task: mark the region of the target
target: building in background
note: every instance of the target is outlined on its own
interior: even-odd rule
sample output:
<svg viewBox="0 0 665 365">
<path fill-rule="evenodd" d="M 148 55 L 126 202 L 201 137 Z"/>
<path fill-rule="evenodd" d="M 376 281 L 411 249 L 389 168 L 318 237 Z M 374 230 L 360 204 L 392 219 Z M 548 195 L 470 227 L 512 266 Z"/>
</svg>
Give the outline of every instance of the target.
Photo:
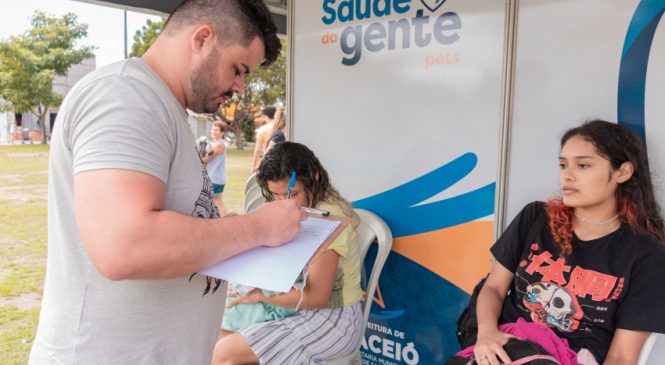
<svg viewBox="0 0 665 365">
<path fill-rule="evenodd" d="M 11 139 L 9 134 L 11 126 L 15 123 L 17 132 L 21 132 L 25 130 L 26 132 L 41 132 L 37 115 L 30 112 L 24 113 L 0 112 L 0 141 L 10 141 Z M 89 73 L 96 69 L 96 62 L 95 58 L 89 58 L 79 64 L 72 66 L 66 76 L 56 76 L 53 82 L 53 91 L 65 96 L 77 82 Z M 50 107 L 48 113 L 46 120 L 46 133 L 49 137 L 60 107 Z"/>
</svg>

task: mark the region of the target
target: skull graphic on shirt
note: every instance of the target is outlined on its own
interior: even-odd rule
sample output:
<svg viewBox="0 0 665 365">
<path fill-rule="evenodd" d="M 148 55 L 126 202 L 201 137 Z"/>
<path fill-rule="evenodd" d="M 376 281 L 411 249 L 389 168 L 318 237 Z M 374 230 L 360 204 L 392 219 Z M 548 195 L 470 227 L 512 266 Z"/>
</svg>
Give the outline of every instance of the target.
<svg viewBox="0 0 665 365">
<path fill-rule="evenodd" d="M 554 284 L 545 282 L 539 282 L 528 285 L 523 301 L 524 305 L 531 311 L 531 316 L 533 321 L 556 327 L 560 330 L 566 332 L 571 332 L 576 330 L 579 325 L 579 321 L 582 317 L 583 313 L 576 297 L 564 288 L 558 286 Z"/>
</svg>

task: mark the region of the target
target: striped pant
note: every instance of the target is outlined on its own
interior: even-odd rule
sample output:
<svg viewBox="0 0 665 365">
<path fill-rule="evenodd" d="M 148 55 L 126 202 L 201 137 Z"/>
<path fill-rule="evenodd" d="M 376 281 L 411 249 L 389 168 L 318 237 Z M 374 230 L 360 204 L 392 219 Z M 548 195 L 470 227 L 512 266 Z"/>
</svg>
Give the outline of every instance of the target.
<svg viewBox="0 0 665 365">
<path fill-rule="evenodd" d="M 354 351 L 359 341 L 360 328 L 363 316 L 361 304 L 357 303 L 344 308 L 306 309 L 301 310 L 293 316 L 282 320 L 255 324 L 241 330 L 240 334 L 246 339 L 256 356 L 260 359 L 260 364 L 298 365 L 305 364 L 325 364 L 326 360 L 348 354 Z"/>
</svg>

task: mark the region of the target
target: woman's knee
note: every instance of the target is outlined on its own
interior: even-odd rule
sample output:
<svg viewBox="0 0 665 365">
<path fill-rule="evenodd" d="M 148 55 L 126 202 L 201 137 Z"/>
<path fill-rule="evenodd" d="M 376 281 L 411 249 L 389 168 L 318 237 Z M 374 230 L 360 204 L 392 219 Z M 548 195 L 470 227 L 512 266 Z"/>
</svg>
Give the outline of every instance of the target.
<svg viewBox="0 0 665 365">
<path fill-rule="evenodd" d="M 243 336 L 237 333 L 234 333 L 224 337 L 218 341 L 213 352 L 212 365 L 225 365 L 248 364 L 258 364 L 259 360 L 254 354 L 251 348 Z"/>
</svg>

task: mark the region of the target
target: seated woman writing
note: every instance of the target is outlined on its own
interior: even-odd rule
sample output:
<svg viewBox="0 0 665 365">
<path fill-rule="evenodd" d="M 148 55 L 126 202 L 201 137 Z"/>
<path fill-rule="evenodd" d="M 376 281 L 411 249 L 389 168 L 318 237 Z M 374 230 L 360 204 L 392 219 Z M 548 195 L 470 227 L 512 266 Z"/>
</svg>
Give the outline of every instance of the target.
<svg viewBox="0 0 665 365">
<path fill-rule="evenodd" d="M 663 219 L 655 199 L 645 150 L 639 137 L 625 127 L 604 121 L 592 121 L 568 130 L 562 138 L 559 158 L 561 197 L 527 205 L 513 221 L 491 249 L 495 261 L 491 272 L 478 296 L 477 305 L 478 332 L 473 354 L 476 363 L 482 365 L 509 364 L 511 360 L 503 347 L 512 336 L 499 330 L 498 323 L 537 323 L 558 341 L 569 347 L 573 357 L 564 363 L 599 364 L 636 364 L 642 346 L 650 332 L 665 332 L 665 315 L 661 312 L 665 305 L 665 255 Z M 530 233 L 536 231 L 532 239 Z"/>
<path fill-rule="evenodd" d="M 297 178 L 289 196 L 302 206 L 325 210 L 335 215 L 351 218 L 352 222 L 330 245 L 327 249 L 313 258 L 304 271 L 303 290 L 293 289 L 287 293 L 265 296 L 262 290 L 254 289 L 235 299 L 226 306 L 264 302 L 278 307 L 298 309 L 295 314 L 284 319 L 254 324 L 222 337 L 215 346 L 212 364 L 300 364 L 323 363 L 327 360 L 352 352 L 358 344 L 362 317 L 361 300 L 363 295 L 360 286 L 360 259 L 355 230 L 359 221 L 350 204 L 344 200 L 330 183 L 328 174 L 312 151 L 304 145 L 291 142 L 280 142 L 270 149 L 261 162 L 256 177 L 265 198 L 269 201 L 287 198 L 290 177 L 294 171 Z"/>
</svg>

